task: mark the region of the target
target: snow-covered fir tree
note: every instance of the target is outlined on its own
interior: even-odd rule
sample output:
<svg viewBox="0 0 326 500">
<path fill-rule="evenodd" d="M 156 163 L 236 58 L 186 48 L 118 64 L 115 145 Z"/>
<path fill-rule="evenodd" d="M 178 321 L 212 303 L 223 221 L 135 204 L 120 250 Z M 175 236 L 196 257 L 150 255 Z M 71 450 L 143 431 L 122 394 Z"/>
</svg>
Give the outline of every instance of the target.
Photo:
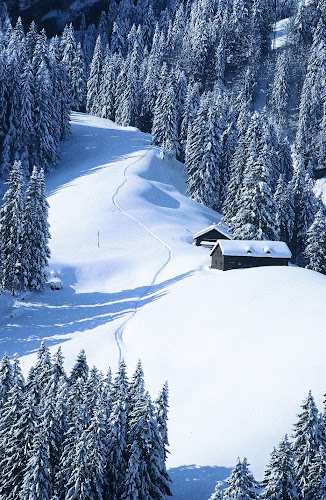
<svg viewBox="0 0 326 500">
<path fill-rule="evenodd" d="M 262 483 L 263 487 L 263 491 L 261 495 L 261 499 L 280 500 L 299 500 L 300 496 L 296 484 L 296 478 L 294 470 L 294 462 L 292 450 L 287 435 L 283 439 L 276 450 L 275 448 L 271 454 L 270 461 L 266 471 L 264 479 Z"/>
<path fill-rule="evenodd" d="M 248 465 L 246 458 L 242 460 L 238 459 L 235 466 L 229 478 L 226 480 L 229 486 L 225 490 L 223 497 L 224 500 L 247 500 L 254 499 L 259 500 L 258 491 L 259 485 L 252 475 L 249 470 Z"/>
<path fill-rule="evenodd" d="M 20 289 L 24 287 L 24 282 L 22 270 L 22 249 L 23 225 L 23 218 L 25 202 L 24 184 L 23 169 L 20 161 L 14 163 L 10 173 L 8 184 L 8 189 L 3 198 L 3 204 L 0 210 L 0 244 L 1 266 L 1 286 L 9 290 L 14 294 L 16 289 Z"/>
<path fill-rule="evenodd" d="M 307 267 L 311 270 L 326 274 L 326 221 L 325 210 L 321 207 L 316 214 L 314 220 L 307 233 L 307 244 L 305 250 L 305 255 L 309 262 L 308 261 Z"/>
<path fill-rule="evenodd" d="M 319 453 L 320 447 L 325 445 L 325 430 L 322 424 L 321 418 L 318 413 L 318 410 L 310 390 L 302 405 L 302 410 L 298 417 L 298 421 L 294 424 L 293 445 L 292 445 L 294 460 L 294 467 L 297 485 L 301 498 L 305 499 L 309 498 L 309 483 L 308 479 L 311 474 L 312 469 L 315 465 Z"/>
</svg>

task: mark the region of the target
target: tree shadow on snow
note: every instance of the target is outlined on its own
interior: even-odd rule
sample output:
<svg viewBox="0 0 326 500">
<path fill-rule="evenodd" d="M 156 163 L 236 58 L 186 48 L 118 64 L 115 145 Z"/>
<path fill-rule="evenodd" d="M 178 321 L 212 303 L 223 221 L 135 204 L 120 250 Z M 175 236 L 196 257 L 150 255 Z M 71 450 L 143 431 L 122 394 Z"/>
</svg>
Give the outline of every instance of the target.
<svg viewBox="0 0 326 500">
<path fill-rule="evenodd" d="M 230 475 L 232 468 L 205 466 L 201 467 L 193 465 L 185 466 L 169 469 L 168 472 L 173 482 L 171 488 L 174 500 L 208 500 L 211 495 L 214 491 L 216 483 L 219 481 L 223 481 Z"/>
<path fill-rule="evenodd" d="M 14 307 L 7 307 L 7 311 L 0 317 L 0 357 L 6 352 L 11 355 L 17 352 L 21 356 L 38 349 L 42 340 L 46 339 L 47 345 L 53 345 L 67 341 L 77 332 L 83 332 L 87 330 L 91 330 L 121 318 L 125 319 L 134 312 L 135 308 L 140 309 L 144 306 L 158 299 L 167 293 L 166 288 L 193 273 L 189 272 L 152 286 L 154 287 L 144 286 L 113 293 L 76 293 L 72 287 L 65 287 L 61 290 L 53 291 L 48 288 L 42 293 L 28 293 L 14 301 Z M 62 273 L 63 282 L 70 283 L 75 282 L 72 268 L 65 268 Z M 4 294 L 7 301 L 10 299 L 9 294 Z M 123 320 L 121 319 L 116 328 L 116 330 Z"/>
</svg>

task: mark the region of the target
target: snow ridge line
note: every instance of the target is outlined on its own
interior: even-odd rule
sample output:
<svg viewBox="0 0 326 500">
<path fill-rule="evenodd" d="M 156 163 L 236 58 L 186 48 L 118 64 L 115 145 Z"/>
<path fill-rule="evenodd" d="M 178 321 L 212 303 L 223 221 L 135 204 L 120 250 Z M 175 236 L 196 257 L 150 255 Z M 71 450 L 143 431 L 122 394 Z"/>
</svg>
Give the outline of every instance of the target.
<svg viewBox="0 0 326 500">
<path fill-rule="evenodd" d="M 138 298 L 136 302 L 134 311 L 131 314 L 120 326 L 115 332 L 115 338 L 119 352 L 119 364 L 122 359 L 122 347 L 123 343 L 122 336 L 126 326 L 138 312 L 140 302 L 146 294 L 148 294 L 155 284 L 158 277 L 170 262 L 172 257 L 172 249 L 162 240 L 149 228 L 135 217 L 124 210 L 122 208 L 117 202 L 116 198 L 119 193 L 128 180 L 128 176 L 127 173 L 129 169 L 139 161 L 147 156 L 153 149 L 151 146 L 146 152 L 139 157 L 133 162 L 126 166 L 124 170 L 124 181 L 117 188 L 112 197 L 112 201 L 115 207 L 123 214 L 135 222 L 145 230 L 168 251 L 168 257 L 156 272 L 150 284 L 142 294 Z"/>
</svg>

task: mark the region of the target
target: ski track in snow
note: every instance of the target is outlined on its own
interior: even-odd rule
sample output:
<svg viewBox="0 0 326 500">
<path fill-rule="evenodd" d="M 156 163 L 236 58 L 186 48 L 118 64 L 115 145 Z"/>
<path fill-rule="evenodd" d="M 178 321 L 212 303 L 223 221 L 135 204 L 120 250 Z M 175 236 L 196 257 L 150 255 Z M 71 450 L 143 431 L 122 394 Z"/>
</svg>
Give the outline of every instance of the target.
<svg viewBox="0 0 326 500">
<path fill-rule="evenodd" d="M 115 332 L 115 338 L 119 352 L 119 364 L 122 360 L 123 342 L 122 335 L 127 325 L 138 312 L 139 304 L 144 297 L 144 296 L 148 294 L 155 284 L 159 276 L 167 266 L 171 260 L 172 256 L 172 249 L 162 240 L 158 236 L 154 234 L 152 230 L 138 219 L 124 210 L 117 201 L 117 196 L 128 181 L 128 170 L 142 159 L 146 157 L 153 148 L 151 147 L 134 161 L 128 165 L 126 167 L 124 171 L 124 180 L 117 188 L 112 197 L 112 201 L 114 205 L 121 213 L 135 222 L 146 231 L 168 251 L 168 257 L 156 272 L 150 284 L 138 298 L 136 302 L 134 310 L 130 315 L 120 326 Z"/>
</svg>

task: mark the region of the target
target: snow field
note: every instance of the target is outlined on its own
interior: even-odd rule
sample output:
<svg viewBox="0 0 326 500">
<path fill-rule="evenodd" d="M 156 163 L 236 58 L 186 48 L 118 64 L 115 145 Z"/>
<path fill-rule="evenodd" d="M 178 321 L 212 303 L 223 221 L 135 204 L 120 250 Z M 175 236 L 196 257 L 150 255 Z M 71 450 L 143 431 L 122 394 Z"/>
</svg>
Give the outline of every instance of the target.
<svg viewBox="0 0 326 500">
<path fill-rule="evenodd" d="M 311 388 L 321 410 L 321 399 L 326 389 L 324 311 L 326 296 L 325 277 L 310 271 L 293 267 L 265 268 L 223 272 L 210 269 L 209 249 L 192 246 L 192 234 L 221 219 L 218 214 L 186 197 L 184 167 L 178 162 L 162 163 L 148 136 L 133 128 L 121 128 L 109 121 L 80 114 L 72 114 L 72 136 L 62 147 L 60 167 L 46 177 L 49 192 L 52 258 L 49 269 L 63 281 L 63 289 L 36 294 L 26 293 L 14 300 L 6 294 L 1 297 L 1 352 L 20 353 L 25 374 L 35 359 L 35 352 L 44 338 L 54 352 L 60 344 L 66 359 L 66 369 L 70 370 L 80 349 L 85 349 L 90 367 L 94 364 L 105 372 L 109 366 L 116 370 L 121 348 L 131 374 L 138 360 L 142 360 L 149 392 L 155 397 L 167 379 L 170 387 L 170 412 L 169 429 L 171 452 L 168 465 L 172 467 L 194 464 L 199 466 L 214 465 L 232 467 L 238 456 L 247 456 L 255 475 L 261 477 L 270 452 L 286 431 L 290 434 L 302 401 Z M 100 245 L 98 249 L 98 230 L 100 234 Z"/>
</svg>

